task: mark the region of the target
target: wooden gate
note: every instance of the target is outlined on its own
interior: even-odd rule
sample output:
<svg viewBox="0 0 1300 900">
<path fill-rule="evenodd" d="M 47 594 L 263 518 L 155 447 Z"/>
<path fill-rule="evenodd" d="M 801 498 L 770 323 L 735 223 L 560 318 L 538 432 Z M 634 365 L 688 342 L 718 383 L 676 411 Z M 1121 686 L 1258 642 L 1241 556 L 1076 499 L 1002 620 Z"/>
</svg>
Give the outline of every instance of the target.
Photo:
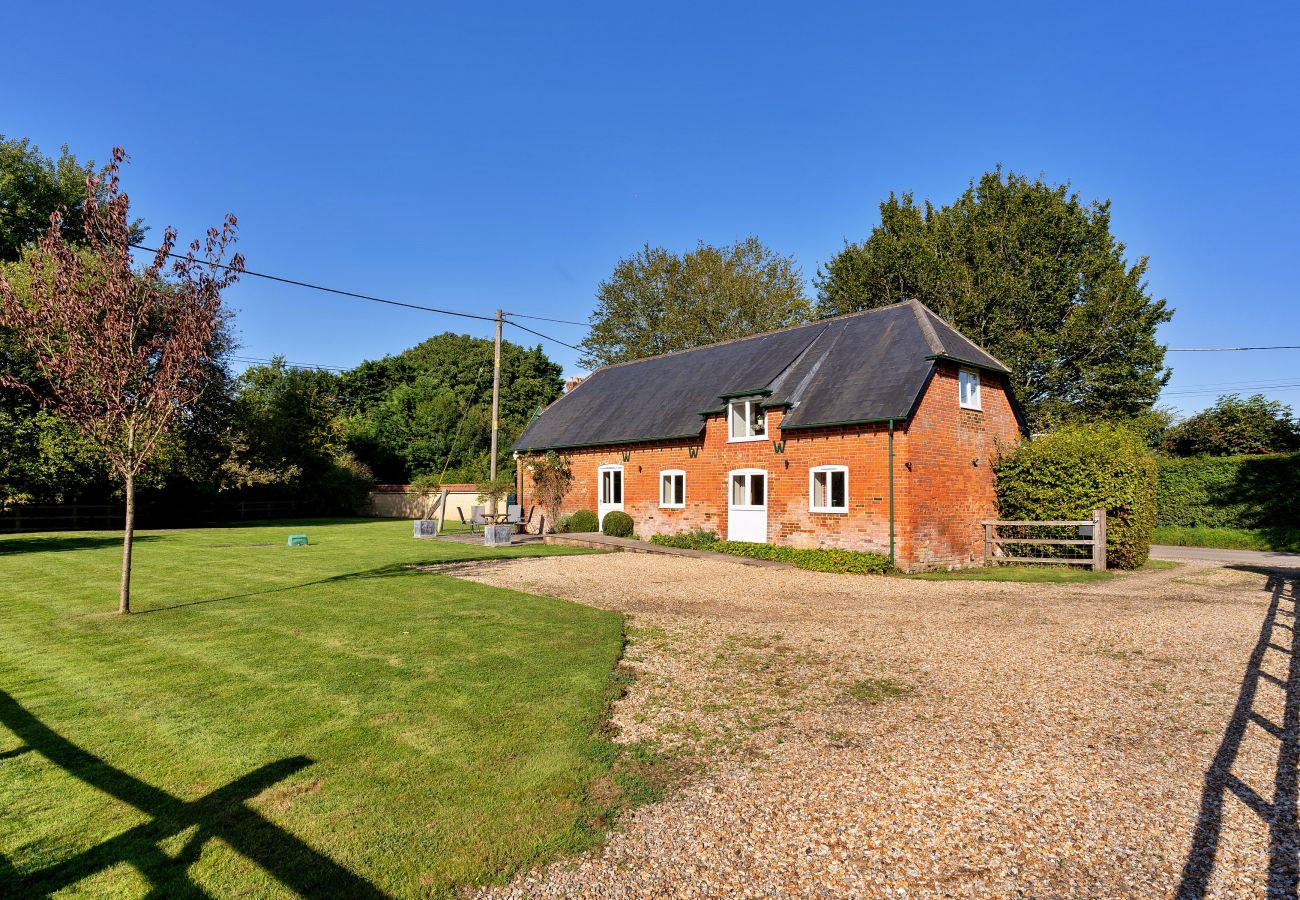
<svg viewBox="0 0 1300 900">
<path fill-rule="evenodd" d="M 991 566 L 1003 563 L 1035 563 L 1087 565 L 1097 572 L 1107 569 L 1106 554 L 1106 536 L 1107 518 L 1105 509 L 1096 509 L 1091 520 L 1057 520 L 1039 521 L 987 520 L 982 523 L 985 535 L 984 566 Z M 1046 551 L 1034 551 L 1037 555 L 1012 555 L 1006 548 L 1026 548 L 1046 547 Z M 1070 533 L 1072 528 L 1074 537 L 1061 536 Z M 1031 551 L 1017 550 L 1018 554 Z"/>
</svg>

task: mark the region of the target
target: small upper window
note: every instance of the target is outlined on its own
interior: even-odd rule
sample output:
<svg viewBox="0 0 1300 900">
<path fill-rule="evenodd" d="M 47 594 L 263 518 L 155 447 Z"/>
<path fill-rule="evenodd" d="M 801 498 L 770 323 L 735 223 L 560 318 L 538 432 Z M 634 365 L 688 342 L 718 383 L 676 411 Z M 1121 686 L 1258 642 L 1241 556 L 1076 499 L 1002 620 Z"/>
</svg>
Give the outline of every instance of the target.
<svg viewBox="0 0 1300 900">
<path fill-rule="evenodd" d="M 679 469 L 660 472 L 660 508 L 684 508 L 684 485 L 685 473 Z"/>
<path fill-rule="evenodd" d="M 973 371 L 962 370 L 959 375 L 960 407 L 968 409 L 981 410 L 980 377 L 978 373 Z"/>
<path fill-rule="evenodd" d="M 766 411 L 762 408 L 760 399 L 734 400 L 729 405 L 729 441 L 762 440 L 766 435 Z"/>
<path fill-rule="evenodd" d="M 848 511 L 847 467 L 840 465 L 816 467 L 810 470 L 810 512 L 836 512 L 843 513 Z"/>
</svg>

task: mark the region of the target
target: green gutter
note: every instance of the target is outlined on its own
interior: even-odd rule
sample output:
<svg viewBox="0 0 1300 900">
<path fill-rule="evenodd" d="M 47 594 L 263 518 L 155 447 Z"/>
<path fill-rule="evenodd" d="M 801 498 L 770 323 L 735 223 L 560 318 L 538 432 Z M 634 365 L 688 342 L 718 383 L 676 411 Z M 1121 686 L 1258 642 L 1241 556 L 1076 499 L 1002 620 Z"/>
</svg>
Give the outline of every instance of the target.
<svg viewBox="0 0 1300 900">
<path fill-rule="evenodd" d="M 894 440 L 895 420 L 891 418 L 887 421 L 889 426 L 888 449 L 889 516 L 890 560 L 892 568 L 895 564 L 895 499 L 894 476 Z"/>
</svg>

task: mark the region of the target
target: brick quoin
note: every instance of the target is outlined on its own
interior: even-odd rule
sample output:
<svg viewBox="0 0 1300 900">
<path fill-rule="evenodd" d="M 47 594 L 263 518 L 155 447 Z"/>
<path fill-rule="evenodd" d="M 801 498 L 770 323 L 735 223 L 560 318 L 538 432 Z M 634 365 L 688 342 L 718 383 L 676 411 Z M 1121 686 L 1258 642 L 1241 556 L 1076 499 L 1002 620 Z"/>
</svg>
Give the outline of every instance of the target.
<svg viewBox="0 0 1300 900">
<path fill-rule="evenodd" d="M 725 413 L 706 417 L 702 439 L 649 442 L 556 451 L 569 458 L 574 479 L 560 514 L 598 509 L 598 469 L 604 465 L 622 465 L 624 473 L 624 509 L 632 518 L 639 537 L 707 529 L 727 537 L 729 473 L 737 469 L 762 469 L 768 473 L 768 543 L 808 548 L 817 547 L 889 552 L 889 427 L 882 423 L 781 430 L 783 411 L 775 408 L 767 414 L 767 441 L 728 442 L 728 422 Z M 1000 375 L 981 371 L 981 411 L 960 408 L 957 365 L 939 361 L 910 418 L 894 422 L 895 560 L 902 570 L 963 567 L 983 562 L 982 520 L 997 516 L 992 466 L 999 453 L 1018 444 L 1022 434 Z M 848 513 L 810 512 L 809 470 L 820 465 L 842 465 L 848 468 Z M 660 472 L 673 469 L 685 471 L 685 509 L 659 507 Z M 521 454 L 516 464 L 521 503 L 536 503 L 526 463 L 537 454 Z M 772 441 L 784 442 L 784 452 L 777 454 Z"/>
</svg>

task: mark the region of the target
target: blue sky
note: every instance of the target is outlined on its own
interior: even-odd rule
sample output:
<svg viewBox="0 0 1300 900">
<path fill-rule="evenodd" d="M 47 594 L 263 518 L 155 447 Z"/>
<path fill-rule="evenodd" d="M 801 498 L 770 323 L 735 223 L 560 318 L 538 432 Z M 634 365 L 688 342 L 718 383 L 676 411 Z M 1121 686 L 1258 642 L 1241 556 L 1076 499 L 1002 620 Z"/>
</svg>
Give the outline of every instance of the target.
<svg viewBox="0 0 1300 900">
<path fill-rule="evenodd" d="M 232 210 L 241 220 L 241 248 L 252 269 L 416 303 L 586 320 L 599 280 L 646 241 L 684 251 L 700 240 L 725 244 L 751 233 L 798 259 L 808 279 L 845 241 L 866 237 L 891 189 L 947 202 L 973 177 L 997 164 L 1071 184 L 1084 196 L 1113 199 L 1113 228 L 1134 255 L 1151 257 L 1150 289 L 1179 310 L 1161 337 L 1172 347 L 1300 343 L 1294 268 L 1297 258 L 1300 14 L 1287 5 L 821 4 L 367 5 L 318 3 L 170 7 L 158 13 L 72 4 L 55 16 L 34 3 L 6 10 L 8 84 L 0 93 L 0 132 L 100 160 L 118 143 L 133 156 L 125 181 L 138 213 L 158 231 L 170 223 L 190 237 Z M 488 335 L 491 325 L 384 307 L 247 279 L 229 293 L 244 354 L 342 367 L 397 351 L 444 329 Z M 1165 402 L 1187 411 L 1208 405 L 1218 391 L 1290 383 L 1264 392 L 1300 407 L 1300 351 L 1169 355 L 1175 373 Z M 581 327 L 533 323 L 558 338 L 577 344 Z M 547 349 L 573 373 L 577 353 L 550 343 Z"/>
</svg>

